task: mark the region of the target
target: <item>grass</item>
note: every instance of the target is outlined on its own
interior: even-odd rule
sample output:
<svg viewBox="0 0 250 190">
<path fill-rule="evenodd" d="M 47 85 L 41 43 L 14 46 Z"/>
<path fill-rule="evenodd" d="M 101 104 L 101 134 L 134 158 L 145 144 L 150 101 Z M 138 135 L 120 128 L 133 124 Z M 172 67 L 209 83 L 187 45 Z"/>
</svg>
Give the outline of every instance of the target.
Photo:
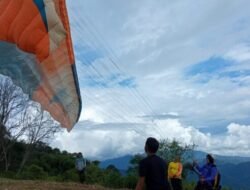
<svg viewBox="0 0 250 190">
<path fill-rule="evenodd" d="M 0 190 L 107 190 L 111 188 L 105 188 L 100 186 L 94 185 L 90 185 L 75 183 L 64 183 L 54 182 L 40 181 L 20 180 L 0 179 Z"/>
</svg>

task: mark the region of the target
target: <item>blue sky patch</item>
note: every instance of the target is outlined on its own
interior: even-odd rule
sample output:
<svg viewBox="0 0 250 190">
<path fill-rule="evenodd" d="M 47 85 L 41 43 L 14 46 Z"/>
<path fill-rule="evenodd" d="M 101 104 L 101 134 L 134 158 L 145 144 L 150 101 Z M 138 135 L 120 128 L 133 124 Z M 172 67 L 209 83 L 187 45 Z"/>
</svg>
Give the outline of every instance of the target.
<svg viewBox="0 0 250 190">
<path fill-rule="evenodd" d="M 124 75 L 118 74 L 114 74 L 110 76 L 104 78 L 96 77 L 89 76 L 84 78 L 83 81 L 83 86 L 91 87 L 96 88 L 96 87 L 107 88 L 120 87 L 125 88 L 134 88 L 138 85 L 136 85 L 136 81 L 134 77 L 122 76 Z"/>
<path fill-rule="evenodd" d="M 223 77 L 236 78 L 241 77 L 250 76 L 250 70 L 246 70 L 242 71 L 234 71 L 224 72 L 219 75 L 221 77 Z"/>
<path fill-rule="evenodd" d="M 80 46 L 82 47 L 75 46 L 75 52 L 77 52 L 76 56 L 77 58 L 78 59 L 83 61 L 85 65 L 89 65 L 93 64 L 94 61 L 103 57 L 102 53 L 100 51 L 90 48 L 92 47 L 84 46 Z"/>
<path fill-rule="evenodd" d="M 118 80 L 123 76 L 121 74 L 117 73 L 113 74 L 111 74 L 109 78 L 109 80 L 114 81 Z"/>
<path fill-rule="evenodd" d="M 211 57 L 209 59 L 191 66 L 186 70 L 185 75 L 185 76 L 189 78 L 192 77 L 196 82 L 201 83 L 205 83 L 209 82 L 212 78 L 230 78 L 235 79 L 235 78 L 244 76 L 249 75 L 249 71 L 240 71 L 236 70 L 228 71 L 229 68 L 233 66 L 235 62 L 231 60 L 224 59 L 221 57 Z"/>
<path fill-rule="evenodd" d="M 103 88 L 107 88 L 108 86 L 108 85 L 104 79 L 104 81 L 97 79 L 93 79 L 93 77 L 85 77 L 83 81 L 83 84 L 82 85 L 84 86 L 96 88 L 97 87 Z"/>
<path fill-rule="evenodd" d="M 185 74 L 188 78 L 192 77 L 195 81 L 196 82 L 201 83 L 205 83 L 209 82 L 212 78 L 218 78 L 216 79 L 225 78 L 229 78 L 232 82 L 236 83 L 240 86 L 245 85 L 240 81 L 242 80 L 239 80 L 241 77 L 250 76 L 250 70 L 233 70 L 232 66 L 236 63 L 232 61 L 224 59 L 220 57 L 211 57 L 211 58 L 205 61 L 199 63 L 192 66 L 187 69 Z"/>
<path fill-rule="evenodd" d="M 135 78 L 133 77 L 128 77 L 130 78 L 125 78 L 127 79 L 121 80 L 118 84 L 122 87 L 126 87 L 135 88 L 136 86 L 135 82 Z"/>
<path fill-rule="evenodd" d="M 222 58 L 218 57 L 211 57 L 211 58 L 207 60 L 194 65 L 189 68 L 187 74 L 190 75 L 206 74 L 215 74 L 221 71 L 227 67 L 231 66 L 233 63 L 232 61 L 226 60 Z"/>
</svg>

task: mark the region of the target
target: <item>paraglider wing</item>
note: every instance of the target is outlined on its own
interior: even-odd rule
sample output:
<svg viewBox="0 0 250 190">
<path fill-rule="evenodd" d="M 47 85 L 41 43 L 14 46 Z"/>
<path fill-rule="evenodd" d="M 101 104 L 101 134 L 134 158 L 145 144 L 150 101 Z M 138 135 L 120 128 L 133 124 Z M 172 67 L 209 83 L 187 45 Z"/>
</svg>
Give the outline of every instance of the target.
<svg viewBox="0 0 250 190">
<path fill-rule="evenodd" d="M 75 70 L 74 55 L 72 45 L 68 18 L 65 0 L 0 0 L 0 74 L 8 76 L 13 80 L 15 84 L 19 86 L 35 101 L 39 102 L 43 109 L 47 110 L 56 120 L 60 122 L 62 126 L 70 130 L 78 120 L 81 109 L 81 101 L 76 69 Z"/>
</svg>

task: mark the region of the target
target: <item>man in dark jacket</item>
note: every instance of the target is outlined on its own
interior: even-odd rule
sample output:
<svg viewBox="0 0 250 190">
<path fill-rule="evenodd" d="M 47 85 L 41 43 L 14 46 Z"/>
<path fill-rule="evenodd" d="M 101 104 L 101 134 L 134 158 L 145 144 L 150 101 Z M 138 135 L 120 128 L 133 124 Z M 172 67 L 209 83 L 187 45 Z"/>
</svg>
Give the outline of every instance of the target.
<svg viewBox="0 0 250 190">
<path fill-rule="evenodd" d="M 145 152 L 147 153 L 147 157 L 142 160 L 139 164 L 139 179 L 136 188 L 136 190 L 143 190 L 145 184 L 147 190 L 170 190 L 169 185 L 166 179 L 167 169 L 166 162 L 162 159 L 156 155 L 159 146 L 159 142 L 154 138 L 150 137 L 146 140 L 145 147 Z"/>
</svg>

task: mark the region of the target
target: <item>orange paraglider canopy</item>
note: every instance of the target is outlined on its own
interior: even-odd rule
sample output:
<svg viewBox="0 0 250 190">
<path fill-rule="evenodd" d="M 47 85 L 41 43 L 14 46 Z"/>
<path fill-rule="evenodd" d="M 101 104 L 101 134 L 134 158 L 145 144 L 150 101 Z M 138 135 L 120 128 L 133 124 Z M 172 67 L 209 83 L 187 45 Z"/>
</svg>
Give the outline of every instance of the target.
<svg viewBox="0 0 250 190">
<path fill-rule="evenodd" d="M 70 30 L 65 0 L 0 0 L 0 74 L 11 77 L 14 82 L 23 89 L 24 92 L 29 94 L 32 99 L 40 103 L 43 108 L 49 112 L 56 120 L 60 122 L 62 126 L 70 130 L 78 120 L 81 110 L 81 101 L 72 45 Z"/>
</svg>

